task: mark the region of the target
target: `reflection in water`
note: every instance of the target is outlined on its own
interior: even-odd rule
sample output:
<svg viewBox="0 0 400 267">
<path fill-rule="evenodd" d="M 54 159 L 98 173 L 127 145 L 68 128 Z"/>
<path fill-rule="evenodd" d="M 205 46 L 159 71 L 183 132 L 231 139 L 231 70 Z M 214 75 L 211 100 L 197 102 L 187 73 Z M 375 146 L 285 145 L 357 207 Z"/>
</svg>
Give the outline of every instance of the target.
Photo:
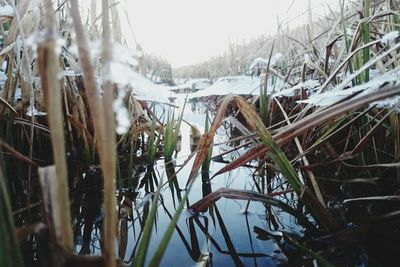
<svg viewBox="0 0 400 267">
<path fill-rule="evenodd" d="M 101 216 L 102 188 L 101 174 L 99 168 L 91 167 L 84 175 L 84 176 L 79 182 L 80 184 L 76 187 L 81 189 L 75 193 L 73 209 L 73 219 L 76 223 L 74 226 L 74 237 L 77 241 L 77 245 L 80 245 L 80 249 L 76 252 L 80 254 L 91 254 L 95 252 L 96 248 L 99 249 L 99 244 L 101 251 L 102 221 Z"/>
<path fill-rule="evenodd" d="M 175 167 L 174 162 L 168 162 L 165 167 L 166 174 L 168 179 L 168 183 L 171 191 L 171 197 L 173 202 L 174 208 L 176 208 L 179 202 L 182 200 L 181 189 L 179 188 L 178 179 L 176 179 Z M 176 203 L 176 199 L 177 198 L 178 201 Z M 176 194 L 176 198 L 175 197 L 175 193 Z"/>
</svg>

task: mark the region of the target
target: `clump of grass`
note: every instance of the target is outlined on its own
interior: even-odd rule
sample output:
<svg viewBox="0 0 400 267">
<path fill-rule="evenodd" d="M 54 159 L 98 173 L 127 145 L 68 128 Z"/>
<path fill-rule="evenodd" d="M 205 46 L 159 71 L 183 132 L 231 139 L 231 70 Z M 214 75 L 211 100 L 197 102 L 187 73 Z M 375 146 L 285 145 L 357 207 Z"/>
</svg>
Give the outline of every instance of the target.
<svg viewBox="0 0 400 267">
<path fill-rule="evenodd" d="M 185 108 L 187 102 L 187 98 L 186 98 L 183 106 L 181 112 L 177 121 L 175 121 L 175 113 L 173 112 L 168 114 L 167 122 L 165 127 L 164 138 L 164 153 L 165 161 L 167 162 L 171 160 L 177 145 L 180 133 L 180 128 L 183 118 L 183 116 Z"/>
<path fill-rule="evenodd" d="M 11 210 L 10 197 L 8 191 L 6 179 L 4 175 L 3 168 L 3 164 L 2 151 L 0 147 L 0 230 L 2 234 L 0 236 L 0 266 L 13 266 L 20 267 L 24 266 L 21 253 L 19 244 L 16 236 L 16 232 L 13 215 Z"/>
</svg>

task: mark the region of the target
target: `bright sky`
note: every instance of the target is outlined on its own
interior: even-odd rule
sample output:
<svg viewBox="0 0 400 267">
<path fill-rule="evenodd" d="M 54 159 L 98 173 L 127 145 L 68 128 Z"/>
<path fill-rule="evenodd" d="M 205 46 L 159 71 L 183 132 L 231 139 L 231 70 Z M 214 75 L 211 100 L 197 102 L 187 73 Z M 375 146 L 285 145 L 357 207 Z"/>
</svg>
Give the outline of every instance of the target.
<svg viewBox="0 0 400 267">
<path fill-rule="evenodd" d="M 145 53 L 154 53 L 164 57 L 175 67 L 197 63 L 222 53 L 227 49 L 229 40 L 242 42 L 244 40 L 248 41 L 263 35 L 275 34 L 277 27 L 277 17 L 281 21 L 289 21 L 289 25 L 293 28 L 306 22 L 308 18 L 309 1 L 314 19 L 328 12 L 327 5 L 336 6 L 339 0 L 200 0 L 122 0 L 121 8 L 126 9 L 135 34 Z M 123 30 L 128 40 L 133 40 L 126 22 L 126 16 L 122 12 L 121 17 Z"/>
</svg>

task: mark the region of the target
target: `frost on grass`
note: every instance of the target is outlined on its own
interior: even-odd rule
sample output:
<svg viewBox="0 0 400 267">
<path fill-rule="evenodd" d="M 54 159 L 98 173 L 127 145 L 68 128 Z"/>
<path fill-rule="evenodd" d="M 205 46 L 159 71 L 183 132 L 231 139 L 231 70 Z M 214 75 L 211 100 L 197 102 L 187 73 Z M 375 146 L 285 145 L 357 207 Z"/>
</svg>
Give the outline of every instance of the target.
<svg viewBox="0 0 400 267">
<path fill-rule="evenodd" d="M 390 32 L 384 35 L 381 40 L 381 43 L 386 45 L 390 45 L 394 43 L 396 39 L 399 35 L 399 32 L 397 31 L 394 31 Z"/>
<path fill-rule="evenodd" d="M 269 59 L 267 58 L 256 57 L 252 62 L 249 67 L 249 70 L 253 70 L 256 67 L 266 67 L 268 64 Z M 279 63 L 283 56 L 281 53 L 277 53 L 271 57 L 270 65 L 271 67 L 276 65 Z"/>
<path fill-rule="evenodd" d="M 297 92 L 298 90 L 303 89 L 310 90 L 310 91 L 317 88 L 322 84 L 317 80 L 316 80 L 311 79 L 304 82 L 302 82 L 294 86 L 287 89 L 284 89 L 280 91 L 273 94 L 274 97 L 285 96 L 289 97 L 294 96 Z"/>
<path fill-rule="evenodd" d="M 12 6 L 11 6 L 7 3 L 3 1 L 1 2 L 0 3 L 0 17 L 13 17 L 14 15 L 14 10 Z"/>
<path fill-rule="evenodd" d="M 26 115 L 30 117 L 33 116 L 46 116 L 47 114 L 46 112 L 42 112 L 37 110 L 36 109 L 34 105 L 30 105 L 27 110 Z"/>
<path fill-rule="evenodd" d="M 299 103 L 305 103 L 310 104 L 316 106 L 329 106 L 334 104 L 356 93 L 360 93 L 354 98 L 363 97 L 361 96 L 372 94 L 379 90 L 384 86 L 391 86 L 398 85 L 398 81 L 400 80 L 400 67 L 393 70 L 378 76 L 367 83 L 349 88 L 345 89 L 343 83 L 338 85 L 331 90 L 323 93 L 314 94 L 310 98 L 305 100 L 297 101 Z M 370 104 L 382 108 L 394 108 L 398 113 L 400 110 L 400 96 L 396 96 L 390 98 L 378 101 Z"/>
<path fill-rule="evenodd" d="M 114 101 L 113 106 L 113 111 L 115 112 L 117 125 L 116 126 L 116 132 L 119 134 L 125 134 L 129 129 L 131 125 L 131 122 L 129 113 L 125 105 L 124 106 L 123 98 L 126 90 L 120 89 L 118 93 L 118 98 Z"/>
<path fill-rule="evenodd" d="M 133 93 L 137 99 L 154 101 L 158 102 L 169 103 L 170 92 L 169 91 L 169 87 L 155 84 L 144 76 L 138 73 L 138 56 L 141 52 L 134 49 L 127 48 L 116 42 L 112 42 L 112 59 L 109 68 L 110 71 L 103 76 L 100 75 L 99 69 L 98 68 L 96 78 L 100 89 L 105 80 L 119 85 L 121 87 L 129 86 L 133 89 Z M 63 76 L 77 76 L 81 75 L 80 67 L 75 60 L 78 56 L 78 48 L 73 37 L 73 42 L 71 46 L 68 50 L 71 53 L 62 52 L 71 67 L 63 72 Z M 94 66 L 98 66 L 100 62 L 102 47 L 102 41 L 90 41 L 89 44 L 90 57 Z"/>
</svg>

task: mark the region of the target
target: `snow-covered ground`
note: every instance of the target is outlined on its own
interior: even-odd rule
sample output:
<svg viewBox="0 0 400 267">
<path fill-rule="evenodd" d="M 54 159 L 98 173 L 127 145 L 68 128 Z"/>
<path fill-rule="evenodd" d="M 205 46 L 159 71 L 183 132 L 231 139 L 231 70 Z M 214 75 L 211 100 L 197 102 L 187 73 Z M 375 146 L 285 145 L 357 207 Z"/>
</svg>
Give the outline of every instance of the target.
<svg viewBox="0 0 400 267">
<path fill-rule="evenodd" d="M 189 95 L 190 99 L 191 98 L 203 97 L 213 95 L 221 95 L 236 94 L 240 95 L 259 94 L 260 77 L 240 76 L 232 76 L 230 77 L 224 77 L 220 78 L 212 85 L 205 89 Z"/>
<path fill-rule="evenodd" d="M 171 87 L 171 90 L 188 89 L 195 89 L 200 90 L 205 89 L 211 85 L 211 81 L 210 83 L 209 79 L 192 79 L 187 81 L 182 84 L 180 84 Z"/>
<path fill-rule="evenodd" d="M 168 86 L 156 84 L 147 78 L 135 72 L 131 72 L 131 81 L 130 83 L 133 88 L 133 92 L 136 98 L 142 100 L 148 100 L 166 103 L 169 103 L 169 97 L 173 97 L 173 93 L 170 92 Z"/>
</svg>

